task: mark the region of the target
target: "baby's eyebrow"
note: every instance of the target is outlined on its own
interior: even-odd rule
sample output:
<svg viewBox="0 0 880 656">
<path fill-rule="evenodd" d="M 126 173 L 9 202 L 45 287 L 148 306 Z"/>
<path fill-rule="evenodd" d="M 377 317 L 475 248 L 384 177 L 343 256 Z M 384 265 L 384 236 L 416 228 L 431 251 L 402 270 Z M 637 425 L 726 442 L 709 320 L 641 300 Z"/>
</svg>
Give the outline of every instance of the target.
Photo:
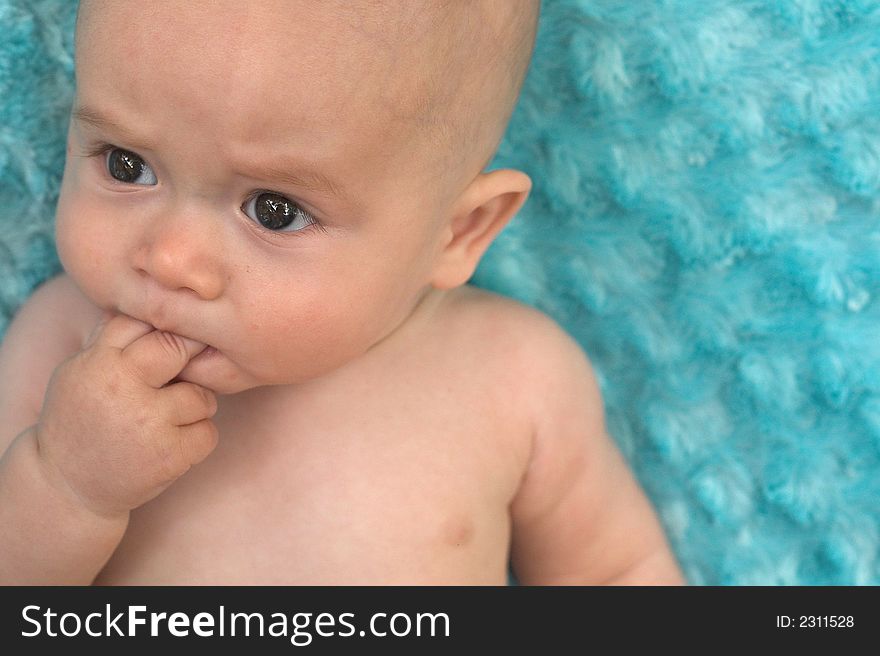
<svg viewBox="0 0 880 656">
<path fill-rule="evenodd" d="M 276 161 L 272 165 L 260 167 L 247 167 L 248 176 L 256 179 L 276 182 L 334 196 L 345 201 L 344 189 L 340 185 L 318 171 L 304 169 L 295 164 L 287 164 Z M 87 123 L 101 129 L 106 129 L 125 135 L 134 147 L 141 147 L 152 150 L 150 145 L 142 143 L 137 143 L 137 138 L 127 129 L 95 109 L 84 105 L 78 105 L 72 109 L 72 116 L 75 121 Z"/>
<path fill-rule="evenodd" d="M 149 144 L 138 142 L 136 135 L 126 128 L 93 108 L 81 105 L 77 105 L 72 110 L 71 115 L 74 120 L 80 123 L 87 123 L 99 129 L 108 130 L 124 135 L 130 141 L 132 146 L 153 149 Z"/>
<path fill-rule="evenodd" d="M 320 193 L 329 194 L 341 199 L 345 198 L 341 187 L 319 172 L 311 170 L 297 170 L 297 167 L 292 165 L 288 166 L 283 164 L 274 165 L 257 169 L 248 169 L 248 176 L 256 179 L 279 182 L 283 184 L 299 187 Z"/>
</svg>

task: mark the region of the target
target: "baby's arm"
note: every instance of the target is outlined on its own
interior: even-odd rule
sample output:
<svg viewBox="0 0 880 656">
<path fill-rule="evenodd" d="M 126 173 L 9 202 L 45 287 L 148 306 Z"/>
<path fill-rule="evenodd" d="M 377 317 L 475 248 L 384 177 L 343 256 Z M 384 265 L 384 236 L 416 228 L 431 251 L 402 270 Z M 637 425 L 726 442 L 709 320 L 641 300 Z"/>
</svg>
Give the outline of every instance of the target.
<svg viewBox="0 0 880 656">
<path fill-rule="evenodd" d="M 524 584 L 626 585 L 681 584 L 685 582 L 651 506 L 617 448 L 605 431 L 602 399 L 589 362 L 574 340 L 555 327 L 541 331 L 537 352 L 539 363 L 531 363 L 537 419 L 529 466 L 511 508 L 513 523 L 512 561 L 518 578 Z"/>
<path fill-rule="evenodd" d="M 91 581 L 115 549 L 128 524 L 124 518 L 105 518 L 88 511 L 67 494 L 50 484 L 41 462 L 35 432 L 45 390 L 55 366 L 82 348 L 83 306 L 72 283 L 62 275 L 42 285 L 21 308 L 0 344 L 0 498 L 0 584 L 39 583 L 84 584 Z"/>
<path fill-rule="evenodd" d="M 38 290 L 16 318 L 0 348 L 0 495 L 0 584 L 90 584 L 115 550 L 125 531 L 130 511 L 156 496 L 213 449 L 219 436 L 210 418 L 218 408 L 213 393 L 187 382 L 169 383 L 205 345 L 161 330 L 122 314 L 108 314 L 83 345 L 81 331 L 68 324 L 77 297 L 68 280 L 61 276 Z"/>
</svg>

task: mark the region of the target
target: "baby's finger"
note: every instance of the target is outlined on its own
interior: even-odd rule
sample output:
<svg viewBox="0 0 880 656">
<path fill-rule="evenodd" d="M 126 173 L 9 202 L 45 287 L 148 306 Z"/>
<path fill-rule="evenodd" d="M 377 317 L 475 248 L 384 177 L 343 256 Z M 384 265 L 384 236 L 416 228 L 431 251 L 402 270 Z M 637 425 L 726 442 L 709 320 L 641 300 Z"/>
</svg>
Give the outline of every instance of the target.
<svg viewBox="0 0 880 656">
<path fill-rule="evenodd" d="M 166 410 L 166 415 L 173 426 L 183 426 L 196 423 L 204 419 L 213 417 L 217 410 L 217 400 L 213 392 L 193 383 L 181 382 L 162 388 L 159 392 L 159 402 Z"/>
<path fill-rule="evenodd" d="M 133 342 L 154 329 L 151 325 L 124 314 L 118 314 L 108 317 L 109 312 L 105 311 L 104 317 L 95 329 L 97 333 L 95 337 L 96 342 L 118 349 L 124 349 Z"/>
<path fill-rule="evenodd" d="M 153 330 L 125 347 L 122 352 L 123 359 L 139 378 L 153 388 L 159 389 L 180 373 L 191 359 L 206 348 L 206 344 L 169 332 Z"/>
<path fill-rule="evenodd" d="M 215 424 L 209 418 L 204 420 L 179 428 L 179 448 L 182 456 L 187 464 L 194 465 L 205 459 L 214 449 L 217 445 L 219 440 L 219 433 Z"/>
</svg>

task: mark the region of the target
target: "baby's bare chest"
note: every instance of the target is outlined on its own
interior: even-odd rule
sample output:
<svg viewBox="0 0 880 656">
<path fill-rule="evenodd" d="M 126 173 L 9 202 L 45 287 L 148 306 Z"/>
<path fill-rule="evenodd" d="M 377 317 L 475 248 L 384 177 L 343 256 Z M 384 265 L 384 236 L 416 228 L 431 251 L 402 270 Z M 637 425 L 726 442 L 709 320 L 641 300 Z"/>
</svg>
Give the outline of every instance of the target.
<svg viewBox="0 0 880 656">
<path fill-rule="evenodd" d="M 527 454 L 527 429 L 504 404 L 503 390 L 480 387 L 486 382 L 474 379 L 471 387 L 440 379 L 418 386 L 404 377 L 403 384 L 346 385 L 312 397 L 222 400 L 216 420 L 221 439 L 216 451 L 157 498 L 133 512 L 127 535 L 96 582 L 101 583 L 339 584 L 352 583 L 505 583 L 510 524 L 507 509 L 519 482 Z"/>
</svg>

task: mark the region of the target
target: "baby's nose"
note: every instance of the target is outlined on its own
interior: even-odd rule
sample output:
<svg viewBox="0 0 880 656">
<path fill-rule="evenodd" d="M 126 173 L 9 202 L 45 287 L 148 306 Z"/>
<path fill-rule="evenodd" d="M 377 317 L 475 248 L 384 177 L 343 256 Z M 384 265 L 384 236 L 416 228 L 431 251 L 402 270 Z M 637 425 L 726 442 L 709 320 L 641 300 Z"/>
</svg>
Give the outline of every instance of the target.
<svg viewBox="0 0 880 656">
<path fill-rule="evenodd" d="M 166 217 L 153 224 L 144 236 L 135 253 L 133 266 L 140 274 L 149 276 L 166 289 L 189 289 L 205 300 L 212 300 L 222 293 L 223 277 L 220 241 L 209 234 L 204 225 L 193 223 L 204 218 L 186 220 L 181 217 Z"/>
</svg>

